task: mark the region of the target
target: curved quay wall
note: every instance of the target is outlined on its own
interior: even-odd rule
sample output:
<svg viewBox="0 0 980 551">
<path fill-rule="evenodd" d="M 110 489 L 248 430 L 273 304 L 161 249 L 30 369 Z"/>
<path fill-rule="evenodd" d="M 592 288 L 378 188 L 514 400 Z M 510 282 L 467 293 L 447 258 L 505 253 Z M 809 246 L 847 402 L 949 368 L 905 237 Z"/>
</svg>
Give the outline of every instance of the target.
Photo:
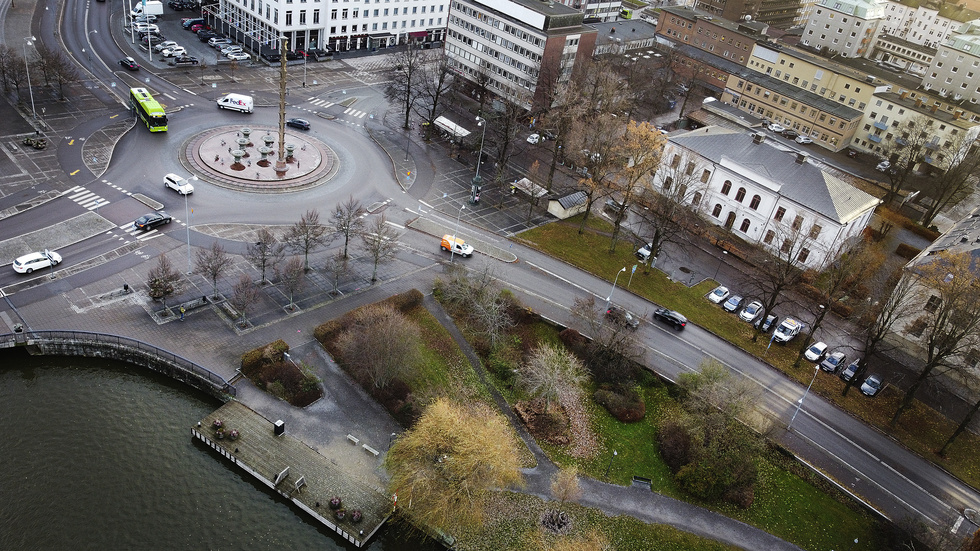
<svg viewBox="0 0 980 551">
<path fill-rule="evenodd" d="M 0 348 L 26 347 L 31 355 L 58 355 L 113 359 L 140 366 L 165 375 L 224 401 L 236 395 L 236 388 L 222 377 L 195 363 L 162 349 L 135 339 L 115 335 L 78 331 L 34 331 L 0 335 Z"/>
</svg>

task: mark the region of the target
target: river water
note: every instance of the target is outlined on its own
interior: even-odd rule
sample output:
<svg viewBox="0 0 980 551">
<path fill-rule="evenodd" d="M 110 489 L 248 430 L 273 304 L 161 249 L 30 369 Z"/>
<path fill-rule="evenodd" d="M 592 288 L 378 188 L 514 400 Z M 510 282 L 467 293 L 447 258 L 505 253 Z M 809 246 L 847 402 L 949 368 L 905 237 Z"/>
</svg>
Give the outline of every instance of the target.
<svg viewBox="0 0 980 551">
<path fill-rule="evenodd" d="M 205 447 L 191 440 L 190 427 L 221 404 L 212 398 L 157 374 L 119 362 L 89 358 L 32 357 L 20 351 L 0 352 L 0 518 L 0 548 L 7 550 L 159 549 L 176 550 L 337 550 L 354 548 Z M 373 551 L 435 550 L 439 547 L 430 541 L 423 542 L 392 527 L 384 527 L 367 547 Z"/>
</svg>

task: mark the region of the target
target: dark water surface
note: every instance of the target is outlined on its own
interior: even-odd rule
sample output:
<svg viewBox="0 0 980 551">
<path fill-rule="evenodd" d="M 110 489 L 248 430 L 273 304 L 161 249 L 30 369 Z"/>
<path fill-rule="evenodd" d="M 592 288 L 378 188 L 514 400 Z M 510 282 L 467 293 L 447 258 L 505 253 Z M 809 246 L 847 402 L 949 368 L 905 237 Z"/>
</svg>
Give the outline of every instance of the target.
<svg viewBox="0 0 980 551">
<path fill-rule="evenodd" d="M 354 548 L 202 445 L 192 442 L 190 427 L 221 404 L 216 400 L 164 377 L 120 362 L 86 358 L 32 357 L 18 351 L 2 351 L 0 359 L 0 550 L 158 549 L 229 550 L 337 550 Z M 374 551 L 402 551 L 439 548 L 431 542 L 422 542 L 388 526 L 377 533 L 368 548 Z"/>
</svg>

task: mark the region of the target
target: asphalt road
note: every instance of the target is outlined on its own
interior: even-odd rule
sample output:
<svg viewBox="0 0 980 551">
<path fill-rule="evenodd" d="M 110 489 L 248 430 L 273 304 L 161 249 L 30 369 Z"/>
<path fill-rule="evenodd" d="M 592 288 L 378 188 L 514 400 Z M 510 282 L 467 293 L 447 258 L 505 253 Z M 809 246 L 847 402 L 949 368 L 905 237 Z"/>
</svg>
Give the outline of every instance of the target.
<svg viewBox="0 0 980 551">
<path fill-rule="evenodd" d="M 160 254 L 184 247 L 187 222 L 194 226 L 223 223 L 290 224 L 309 208 L 328 214 L 336 204 L 352 195 L 364 204 L 385 203 L 384 214 L 401 227 L 418 215 L 423 200 L 441 192 L 441 187 L 465 182 L 433 182 L 461 167 L 438 151 L 415 149 L 420 178 L 432 178 L 406 195 L 393 175 L 390 158 L 367 137 L 363 126 L 381 122 L 387 110 L 380 88 L 360 83 L 351 75 L 307 94 L 293 86 L 288 116 L 305 116 L 315 123 L 310 133 L 334 148 L 341 160 L 342 171 L 329 183 L 304 192 L 256 197 L 198 181 L 184 211 L 184 199 L 162 188 L 162 175 L 168 172 L 185 173 L 174 153 L 190 136 L 220 124 L 272 124 L 277 120 L 274 108 L 261 108 L 251 116 L 217 110 L 212 101 L 232 85 L 189 89 L 190 84 L 177 85 L 148 67 L 132 75 L 115 64 L 122 55 L 131 55 L 108 18 L 114 4 L 67 1 L 62 11 L 45 10 L 36 23 L 47 37 L 57 28 L 67 48 L 85 69 L 92 84 L 86 91 L 100 101 L 106 111 L 77 126 L 58 146 L 57 159 L 64 174 L 61 183 L 42 183 L 42 189 L 82 187 L 105 200 L 96 212 L 115 227 L 62 248 L 66 267 L 92 265 L 67 277 L 17 291 L 9 300 L 18 305 L 35 303 L 137 267 Z M 895 521 L 910 515 L 937 525 L 960 508 L 980 506 L 980 494 L 815 395 L 809 395 L 790 431 L 778 430 L 775 437 L 863 497 Z M 669 379 L 696 367 L 706 358 L 715 358 L 763 388 L 763 407 L 784 425 L 789 422 L 805 389 L 754 358 L 694 325 L 679 333 L 646 320 L 637 332 L 648 364 Z M 610 283 L 521 246 L 508 244 L 520 262 L 495 266 L 502 284 L 518 291 L 529 306 L 561 322 L 570 322 L 568 309 L 576 298 L 591 295 L 604 302 Z M 85 174 L 79 141 L 128 111 L 124 106 L 125 90 L 135 82 L 148 87 L 173 108 L 170 132 L 152 135 L 139 125 L 125 134 L 115 146 L 108 169 L 97 178 Z M 91 209 L 66 195 L 0 221 L 0 235 L 11 236 L 60 224 Z M 160 202 L 176 220 L 153 235 L 135 235 L 125 227 L 150 208 L 133 195 L 142 194 Z M 441 259 L 431 236 L 407 230 L 402 238 L 407 255 L 420 264 Z M 613 300 L 648 318 L 655 306 L 635 297 L 620 286 Z M 191 247 L 207 245 L 213 238 L 191 231 Z M 502 241 L 499 236 L 465 224 L 467 230 L 491 241 Z M 243 69 L 235 89 L 249 91 L 250 84 Z M 452 226 L 453 216 L 432 212 L 427 215 Z M 20 280 L 7 272 L 0 276 L 0 287 Z M 336 121 L 310 117 L 313 112 L 330 114 Z M 130 252 L 114 258 L 111 253 L 130 246 Z M 17 195 L 7 195 L 2 203 L 16 204 Z"/>
</svg>

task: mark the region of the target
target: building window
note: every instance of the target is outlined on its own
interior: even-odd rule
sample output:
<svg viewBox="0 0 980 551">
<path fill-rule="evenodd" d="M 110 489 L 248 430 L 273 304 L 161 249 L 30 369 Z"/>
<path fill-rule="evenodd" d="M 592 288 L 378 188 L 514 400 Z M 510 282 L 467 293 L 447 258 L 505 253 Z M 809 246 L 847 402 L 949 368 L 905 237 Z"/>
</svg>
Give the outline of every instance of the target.
<svg viewBox="0 0 980 551">
<path fill-rule="evenodd" d="M 761 202 L 761 197 L 758 195 L 754 195 L 750 203 L 750 208 L 754 210 L 757 210 Z"/>
<path fill-rule="evenodd" d="M 768 230 L 766 234 L 764 239 L 764 243 L 770 246 L 775 236 L 775 232 L 772 230 Z"/>
<path fill-rule="evenodd" d="M 692 175 L 695 169 L 695 165 L 694 162 L 689 162 L 686 168 L 685 173 L 687 175 Z"/>
<path fill-rule="evenodd" d="M 671 166 L 672 168 L 676 168 L 679 166 L 680 156 L 679 154 L 675 154 L 672 159 L 671 162 Z"/>
<path fill-rule="evenodd" d="M 792 224 L 792 229 L 795 230 L 799 230 L 802 226 L 803 221 L 803 217 L 801 215 L 797 215 L 794 220 Z"/>
<path fill-rule="evenodd" d="M 701 177 L 701 182 L 703 183 L 707 183 L 709 179 L 710 175 L 710 171 L 706 170 L 704 170 Z"/>
<path fill-rule="evenodd" d="M 792 243 L 789 239 L 784 239 L 784 240 L 780 249 L 782 253 L 786 254 L 790 252 Z"/>
<path fill-rule="evenodd" d="M 909 334 L 914 337 L 921 337 L 927 325 L 926 319 L 920 318 L 906 326 L 905 331 Z"/>
<path fill-rule="evenodd" d="M 940 306 L 942 301 L 940 297 L 933 295 L 927 300 L 924 309 L 930 313 L 934 313 Z"/>
<path fill-rule="evenodd" d="M 805 263 L 808 257 L 809 253 L 810 252 L 808 248 L 802 248 L 799 253 L 797 258 L 798 262 L 803 263 Z"/>
<path fill-rule="evenodd" d="M 701 192 L 696 192 L 693 197 L 692 200 L 692 206 L 697 207 L 699 206 L 702 198 L 702 196 Z"/>
<path fill-rule="evenodd" d="M 812 239 L 817 239 L 819 235 L 821 232 L 822 228 L 820 225 L 814 224 L 811 228 L 810 232 L 809 233 L 809 237 Z"/>
<path fill-rule="evenodd" d="M 729 180 L 726 180 L 723 185 L 721 191 L 722 194 L 727 196 L 731 190 L 732 184 Z"/>
<path fill-rule="evenodd" d="M 740 229 L 741 232 L 745 233 L 749 230 L 750 226 L 750 220 L 746 217 L 741 224 Z"/>
<path fill-rule="evenodd" d="M 736 194 L 735 199 L 737 201 L 741 203 L 746 195 L 746 190 L 744 187 L 740 187 Z"/>
<path fill-rule="evenodd" d="M 779 207 L 776 212 L 774 216 L 774 220 L 778 222 L 782 220 L 786 212 L 786 209 L 782 207 Z"/>
<path fill-rule="evenodd" d="M 673 181 L 671 176 L 665 176 L 663 181 L 662 188 L 664 192 L 669 191 L 672 185 L 672 181 Z"/>
<path fill-rule="evenodd" d="M 713 209 L 712 212 L 712 216 L 716 218 L 719 218 L 722 210 L 722 205 L 720 204 L 716 204 Z"/>
</svg>

